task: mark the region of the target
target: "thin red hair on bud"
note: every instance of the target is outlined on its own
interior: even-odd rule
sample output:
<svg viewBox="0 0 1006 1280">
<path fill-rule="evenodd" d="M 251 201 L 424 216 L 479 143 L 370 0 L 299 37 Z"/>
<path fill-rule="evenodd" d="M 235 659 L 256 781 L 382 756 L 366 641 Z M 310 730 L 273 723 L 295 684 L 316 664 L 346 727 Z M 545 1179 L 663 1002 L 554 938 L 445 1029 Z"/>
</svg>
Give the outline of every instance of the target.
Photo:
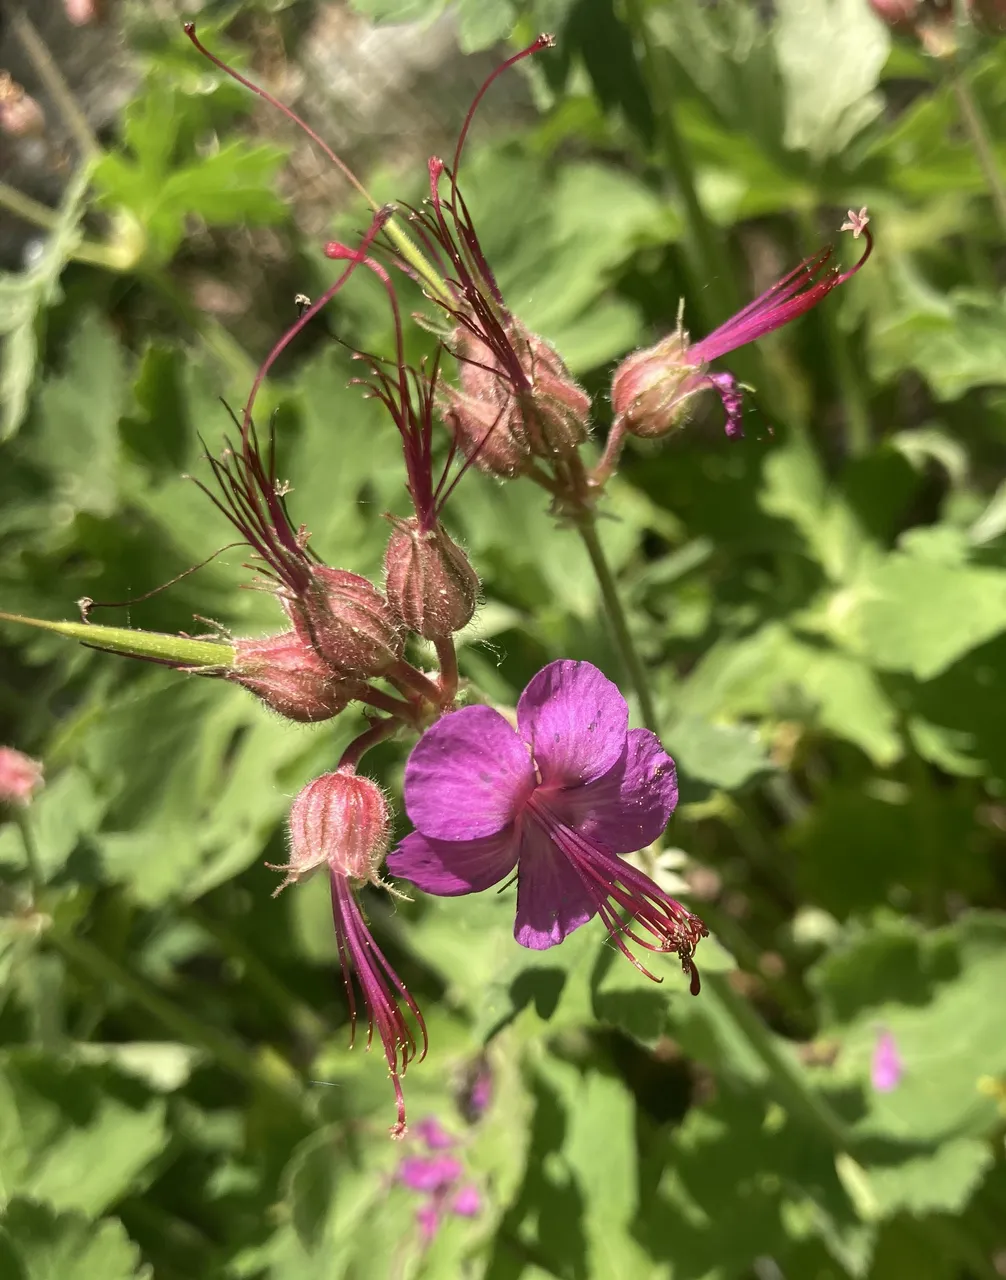
<svg viewBox="0 0 1006 1280">
<path fill-rule="evenodd" d="M 244 542 L 232 542 L 220 548 L 200 562 L 183 571 L 168 581 L 139 596 L 130 598 L 121 602 L 110 602 L 96 601 L 87 596 L 76 601 L 83 624 L 89 622 L 91 613 L 97 609 L 106 609 L 127 608 L 150 599 L 210 564 L 213 560 L 226 551 L 245 545 Z"/>
<path fill-rule="evenodd" d="M 265 90 L 235 70 L 204 46 L 196 34 L 196 23 L 191 21 L 184 24 L 184 31 L 197 51 L 224 73 L 286 116 L 312 140 L 339 170 L 350 184 L 359 192 L 373 209 L 377 209 L 376 203 L 353 172 L 309 125 L 291 109 Z"/>
</svg>

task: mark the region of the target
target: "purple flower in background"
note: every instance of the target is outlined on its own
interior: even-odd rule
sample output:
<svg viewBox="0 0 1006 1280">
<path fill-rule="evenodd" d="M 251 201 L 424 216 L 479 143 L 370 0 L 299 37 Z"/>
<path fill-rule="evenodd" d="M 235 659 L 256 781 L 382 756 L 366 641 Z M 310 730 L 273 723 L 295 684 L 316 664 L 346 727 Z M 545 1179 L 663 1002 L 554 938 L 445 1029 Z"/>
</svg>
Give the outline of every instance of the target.
<svg viewBox="0 0 1006 1280">
<path fill-rule="evenodd" d="M 427 1197 L 416 1211 L 416 1219 L 424 1245 L 431 1243 L 445 1214 L 466 1217 L 476 1216 L 481 1211 L 481 1197 L 477 1188 L 469 1183 L 458 1185 L 465 1170 L 462 1162 L 454 1156 L 442 1154 L 445 1147 L 457 1144 L 435 1118 L 429 1117 L 413 1128 L 433 1155 L 410 1155 L 401 1160 L 397 1177 L 406 1187 Z"/>
<path fill-rule="evenodd" d="M 405 774 L 405 804 L 416 829 L 387 859 L 389 869 L 429 893 L 451 896 L 484 890 L 518 872 L 515 936 L 520 944 L 539 951 L 554 946 L 596 914 L 600 915 L 617 947 L 644 972 L 625 940 L 656 952 L 676 952 L 696 994 L 700 980 L 691 955 L 706 931 L 701 922 L 645 875 L 617 856 L 644 848 L 663 832 L 677 801 L 675 765 L 649 729 L 628 730 L 628 706 L 615 685 L 589 663 L 564 660 L 551 663 L 534 677 L 518 700 L 516 731 L 497 711 L 485 706 L 467 706 L 434 723 L 413 750 Z"/>
<path fill-rule="evenodd" d="M 888 1030 L 881 1030 L 878 1034 L 871 1061 L 871 1082 L 874 1089 L 879 1092 L 890 1092 L 897 1088 L 903 1075 L 903 1064 L 893 1035 Z"/>
</svg>

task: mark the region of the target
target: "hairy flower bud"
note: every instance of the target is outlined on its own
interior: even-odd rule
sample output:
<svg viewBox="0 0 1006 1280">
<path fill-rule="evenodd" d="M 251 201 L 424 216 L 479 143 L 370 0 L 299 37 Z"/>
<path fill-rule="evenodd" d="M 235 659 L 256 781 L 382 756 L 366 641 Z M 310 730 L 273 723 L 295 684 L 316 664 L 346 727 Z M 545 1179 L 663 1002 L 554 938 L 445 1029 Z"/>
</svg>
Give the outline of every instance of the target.
<svg viewBox="0 0 1006 1280">
<path fill-rule="evenodd" d="M 293 801 L 289 817 L 290 846 L 288 864 L 270 869 L 285 871 L 285 878 L 276 893 L 320 866 L 327 865 L 333 875 L 356 882 L 378 882 L 378 869 L 388 849 L 391 827 L 388 803 L 379 785 L 347 769 L 322 775 L 305 786 Z"/>
<path fill-rule="evenodd" d="M 40 762 L 13 748 L 0 746 L 0 804 L 15 804 L 23 807 L 29 804 L 34 794 L 43 784 L 43 768 Z"/>
<path fill-rule="evenodd" d="M 312 644 L 324 661 L 344 675 L 369 678 L 381 675 L 401 658 L 405 639 L 385 597 L 368 579 L 344 570 L 315 565 L 311 570 L 311 584 L 294 599 L 286 601 L 287 611 L 298 633 Z"/>
<path fill-rule="evenodd" d="M 350 700 L 345 682 L 327 665 L 308 641 L 295 630 L 278 635 L 253 639 L 235 640 L 235 664 L 227 677 L 254 693 L 270 708 L 286 718 L 302 724 L 328 720 L 341 712 Z"/>
<path fill-rule="evenodd" d="M 454 335 L 453 348 L 459 360 L 461 389 L 442 387 L 439 398 L 441 414 L 464 453 L 486 472 L 507 477 L 518 475 L 532 457 L 551 459 L 568 455 L 586 438 L 590 409 L 590 398 L 572 377 L 557 352 L 540 337 L 529 332 L 514 319 L 507 320 L 500 343 L 508 358 L 505 363 L 486 343 L 460 326 Z"/>
<path fill-rule="evenodd" d="M 385 554 L 386 590 L 389 603 L 408 629 L 432 641 L 446 639 L 466 625 L 474 615 L 479 589 L 479 580 L 464 551 L 449 536 L 439 523 L 426 532 L 421 531 L 416 517 L 405 520 L 396 520 Z"/>
<path fill-rule="evenodd" d="M 647 438 L 662 436 L 683 422 L 687 411 L 687 402 L 699 387 L 688 386 L 699 368 L 688 359 L 688 336 L 678 329 L 652 347 L 632 353 L 616 369 L 612 382 L 611 398 L 615 421 L 636 436 Z"/>
</svg>

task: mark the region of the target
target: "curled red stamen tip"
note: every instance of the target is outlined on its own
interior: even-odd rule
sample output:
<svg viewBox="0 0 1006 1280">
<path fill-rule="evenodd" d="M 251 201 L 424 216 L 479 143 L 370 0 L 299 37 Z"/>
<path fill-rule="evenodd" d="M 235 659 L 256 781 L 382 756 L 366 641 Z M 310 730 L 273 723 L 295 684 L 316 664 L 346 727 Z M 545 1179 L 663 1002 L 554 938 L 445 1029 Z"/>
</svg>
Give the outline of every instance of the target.
<svg viewBox="0 0 1006 1280">
<path fill-rule="evenodd" d="M 557 42 L 554 34 L 548 32 L 539 34 L 532 47 L 535 49 L 554 48 Z"/>
<path fill-rule="evenodd" d="M 190 39 L 195 37 L 196 31 L 196 24 L 192 21 L 188 21 L 183 24 L 183 29 L 185 33 Z"/>
</svg>

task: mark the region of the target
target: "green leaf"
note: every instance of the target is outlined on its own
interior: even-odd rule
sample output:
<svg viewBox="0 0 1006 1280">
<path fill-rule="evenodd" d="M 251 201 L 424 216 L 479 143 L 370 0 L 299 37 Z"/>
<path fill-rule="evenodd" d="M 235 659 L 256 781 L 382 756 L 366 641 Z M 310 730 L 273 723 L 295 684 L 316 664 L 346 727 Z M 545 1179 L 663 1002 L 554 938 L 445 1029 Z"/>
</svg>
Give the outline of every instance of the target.
<svg viewBox="0 0 1006 1280">
<path fill-rule="evenodd" d="M 671 724 L 665 735 L 667 746 L 684 775 L 726 790 L 735 790 L 757 775 L 771 770 L 772 766 L 757 730 L 749 726 L 714 723 L 695 717 L 687 717 Z"/>
<path fill-rule="evenodd" d="M 785 146 L 809 151 L 817 159 L 842 151 L 863 128 L 880 113 L 882 101 L 875 91 L 890 48 L 890 31 L 868 7 L 857 0 L 779 0 L 773 35 L 777 61 L 786 91 Z"/>
<path fill-rule="evenodd" d="M 7 1205 L 0 1231 L 0 1237 L 11 1249 L 19 1262 L 20 1270 L 10 1274 L 12 1280 L 149 1280 L 151 1274 L 148 1268 L 140 1266 L 140 1252 L 117 1219 L 104 1219 L 93 1223 L 78 1213 L 55 1214 L 44 1206 L 19 1198 Z"/>
<path fill-rule="evenodd" d="M 85 164 L 79 167 L 64 192 L 54 229 L 46 241 L 42 254 L 30 269 L 16 276 L 0 272 L 0 332 L 4 337 L 3 355 L 0 364 L 0 442 L 12 436 L 19 430 L 26 415 L 40 350 L 39 335 L 44 321 L 43 312 L 60 299 L 59 278 L 81 239 L 78 225 L 84 209 L 84 199 L 91 177 L 91 167 Z"/>
<path fill-rule="evenodd" d="M 871 356 L 875 378 L 889 381 L 903 370 L 914 369 L 926 380 L 939 401 L 955 400 L 975 387 L 1004 385 L 1002 352 L 1006 344 L 1006 295 L 997 296 L 970 288 L 956 288 L 944 295 L 917 284 L 905 302 L 888 318 L 875 325 L 871 337 Z"/>
<path fill-rule="evenodd" d="M 965 654 L 1006 629 L 1006 573 L 993 569 L 947 564 L 898 552 L 875 564 L 830 598 L 823 621 L 832 637 L 851 652 L 881 670 L 907 672 L 924 681 L 940 674 Z"/>
<path fill-rule="evenodd" d="M 4 1177 L 7 1190 L 47 1204 L 56 1212 L 77 1210 L 90 1216 L 100 1214 L 134 1187 L 145 1169 L 162 1151 L 165 1139 L 165 1113 L 163 1101 L 153 1100 L 138 1109 L 101 1090 L 102 1078 L 79 1071 L 72 1074 L 59 1072 L 44 1058 L 21 1054 L 9 1057 L 3 1069 L 20 1118 L 5 1160 Z"/>
</svg>

